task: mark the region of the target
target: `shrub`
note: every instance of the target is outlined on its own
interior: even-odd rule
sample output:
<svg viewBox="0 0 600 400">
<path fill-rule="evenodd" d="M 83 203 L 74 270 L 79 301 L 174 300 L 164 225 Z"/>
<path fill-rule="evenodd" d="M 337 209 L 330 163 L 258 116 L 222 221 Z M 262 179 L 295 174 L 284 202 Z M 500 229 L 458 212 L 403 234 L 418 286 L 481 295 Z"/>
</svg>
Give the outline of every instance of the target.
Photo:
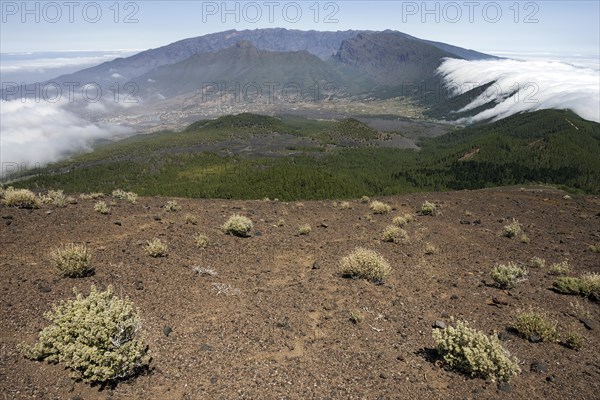
<svg viewBox="0 0 600 400">
<path fill-rule="evenodd" d="M 206 248 L 209 244 L 210 241 L 208 236 L 204 234 L 200 233 L 197 233 L 199 234 L 194 235 L 194 240 L 197 247 L 202 249 Z"/>
<path fill-rule="evenodd" d="M 511 359 L 509 352 L 502 347 L 497 337 L 486 335 L 482 332 L 469 327 L 466 321 L 457 321 L 454 327 L 450 326 L 444 329 L 433 329 L 433 336 L 439 353 L 449 367 L 463 372 L 473 377 L 480 377 L 486 379 L 508 381 L 514 375 L 518 374 L 520 370 L 516 359 Z"/>
<path fill-rule="evenodd" d="M 531 258 L 529 262 L 530 267 L 535 268 L 543 268 L 545 265 L 545 259 L 535 256 Z"/>
<path fill-rule="evenodd" d="M 493 268 L 491 272 L 491 276 L 494 281 L 496 286 L 503 289 L 509 289 L 515 287 L 518 282 L 524 278 L 527 273 L 527 270 L 523 268 L 518 266 L 512 262 L 510 262 L 506 265 L 501 264 Z"/>
<path fill-rule="evenodd" d="M 146 253 L 152 257 L 162 257 L 167 255 L 168 248 L 167 244 L 163 243 L 159 238 L 155 238 L 147 242 Z"/>
<path fill-rule="evenodd" d="M 285 226 L 285 219 L 281 218 L 277 221 L 277 226 L 281 227 Z"/>
<path fill-rule="evenodd" d="M 520 241 L 523 243 L 528 244 L 530 243 L 530 239 L 529 239 L 528 235 L 527 235 L 523 233 L 520 237 Z"/>
<path fill-rule="evenodd" d="M 52 262 L 58 270 L 62 277 L 81 277 L 89 275 L 93 271 L 93 267 L 91 265 L 91 256 L 86 246 L 73 243 L 70 243 L 56 248 L 51 252 L 50 257 Z"/>
<path fill-rule="evenodd" d="M 391 268 L 388 262 L 380 255 L 374 251 L 358 247 L 351 253 L 340 261 L 340 267 L 342 274 L 352 277 L 366 279 L 378 283 L 382 282 L 387 278 L 391 271 Z"/>
<path fill-rule="evenodd" d="M 557 292 L 565 294 L 571 294 L 576 295 L 581 294 L 582 282 L 580 278 L 572 277 L 558 277 L 553 283 L 553 287 Z"/>
<path fill-rule="evenodd" d="M 538 335 L 541 341 L 553 341 L 557 340 L 556 321 L 550 321 L 545 313 L 531 308 L 527 311 L 521 311 L 516 314 L 514 328 L 518 331 L 520 335 L 530 340 L 533 335 Z"/>
<path fill-rule="evenodd" d="M 105 292 L 98 292 L 93 285 L 87 298 L 75 291 L 76 299 L 63 302 L 44 315 L 51 323 L 39 333 L 38 342 L 32 346 L 21 344 L 20 348 L 28 358 L 63 364 L 74 371 L 73 377 L 92 383 L 101 383 L 133 376 L 143 367 L 150 362 L 146 347 L 141 338 L 141 322 L 138 312 L 128 298 L 120 299 L 115 296 L 110 285 Z"/>
<path fill-rule="evenodd" d="M 363 313 L 359 310 L 354 310 L 350 312 L 350 316 L 349 318 L 351 322 L 355 324 L 359 324 L 363 322 L 364 321 L 364 317 Z"/>
<path fill-rule="evenodd" d="M 522 232 L 522 228 L 521 224 L 517 220 L 513 218 L 512 222 L 508 225 L 504 226 L 503 230 L 502 235 L 506 237 L 511 238 L 515 237 Z"/>
<path fill-rule="evenodd" d="M 548 271 L 549 275 L 565 275 L 569 273 L 572 269 L 572 268 L 567 260 L 566 260 L 559 263 L 555 263 L 551 265 Z"/>
<path fill-rule="evenodd" d="M 92 192 L 94 193 L 84 194 L 80 194 L 79 197 L 83 200 L 87 200 L 96 199 L 104 197 L 104 193 L 98 192 Z"/>
<path fill-rule="evenodd" d="M 94 208 L 95 211 L 100 213 L 103 214 L 107 214 L 110 212 L 110 208 L 105 201 L 99 201 L 95 203 Z"/>
<path fill-rule="evenodd" d="M 379 201 L 374 201 L 370 203 L 369 207 L 373 212 L 375 214 L 385 214 L 390 212 L 391 211 L 391 207 L 387 204 Z"/>
<path fill-rule="evenodd" d="M 588 296 L 595 296 L 596 299 L 600 298 L 600 274 L 596 273 L 586 273 L 581 278 L 581 294 Z"/>
<path fill-rule="evenodd" d="M 592 300 L 596 300 L 600 299 L 600 274 L 596 273 L 588 273 L 579 278 L 573 277 L 558 277 L 553 284 L 553 287 L 557 292 L 565 294 L 580 295 L 587 296 Z"/>
<path fill-rule="evenodd" d="M 183 208 L 177 203 L 178 202 L 174 200 L 172 201 L 168 201 L 165 206 L 166 211 L 169 212 L 176 212 L 181 210 Z"/>
<path fill-rule="evenodd" d="M 589 246 L 589 250 L 593 253 L 600 253 L 600 244 L 592 245 L 594 244 L 590 245 Z"/>
<path fill-rule="evenodd" d="M 185 217 L 185 222 L 188 224 L 197 225 L 198 221 L 196 217 L 190 214 L 186 214 Z"/>
<path fill-rule="evenodd" d="M 4 192 L 2 203 L 8 207 L 12 207 L 28 209 L 32 209 L 39 208 L 41 203 L 40 199 L 32 192 L 26 189 L 13 189 L 12 187 L 8 187 Z"/>
<path fill-rule="evenodd" d="M 567 347 L 572 349 L 578 351 L 583 347 L 585 339 L 582 335 L 574 332 L 569 332 L 566 336 L 564 341 L 564 345 Z"/>
<path fill-rule="evenodd" d="M 420 211 L 422 215 L 434 215 L 435 212 L 437 207 L 436 206 L 434 203 L 430 203 L 429 201 L 425 201 L 421 206 Z"/>
<path fill-rule="evenodd" d="M 388 225 L 384 230 L 382 234 L 382 240 L 385 242 L 392 242 L 397 243 L 403 240 L 407 240 L 408 236 L 407 232 L 403 229 L 397 226 L 393 225 Z"/>
<path fill-rule="evenodd" d="M 367 196 L 363 196 L 360 198 L 360 202 L 364 204 L 365 204 L 370 202 L 370 198 Z"/>
<path fill-rule="evenodd" d="M 112 196 L 115 198 L 128 201 L 128 202 L 133 204 L 137 203 L 138 196 L 136 193 L 132 192 L 127 192 L 123 190 L 119 189 L 117 189 L 112 192 Z"/>
<path fill-rule="evenodd" d="M 311 226 L 308 224 L 304 224 L 299 226 L 299 234 L 302 235 L 308 235 L 312 230 Z"/>
<path fill-rule="evenodd" d="M 248 237 L 250 231 L 253 227 L 252 221 L 248 218 L 242 215 L 234 214 L 228 219 L 222 227 L 223 232 L 234 236 L 243 237 Z"/>
<path fill-rule="evenodd" d="M 350 209 L 351 207 L 350 203 L 348 201 L 344 201 L 340 203 L 339 206 L 340 209 Z"/>
<path fill-rule="evenodd" d="M 407 213 L 402 216 L 397 216 L 393 219 L 392 223 L 397 226 L 402 227 L 404 226 L 413 220 L 413 218 L 412 214 Z"/>
<path fill-rule="evenodd" d="M 62 190 L 54 191 L 56 190 L 49 190 L 46 195 L 41 195 L 39 200 L 45 204 L 51 204 L 58 207 L 66 207 L 67 203 L 67 199 Z"/>
<path fill-rule="evenodd" d="M 438 252 L 438 250 L 436 246 L 430 243 L 427 243 L 425 247 L 424 254 L 429 255 L 430 255 L 434 254 Z"/>
</svg>

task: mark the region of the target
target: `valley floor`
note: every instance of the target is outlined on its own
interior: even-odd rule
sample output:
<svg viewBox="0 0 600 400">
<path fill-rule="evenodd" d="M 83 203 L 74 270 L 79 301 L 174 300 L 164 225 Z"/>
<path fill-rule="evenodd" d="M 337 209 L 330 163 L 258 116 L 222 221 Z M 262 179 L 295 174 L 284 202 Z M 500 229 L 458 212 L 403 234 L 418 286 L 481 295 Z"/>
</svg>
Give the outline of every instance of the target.
<svg viewBox="0 0 600 400">
<path fill-rule="evenodd" d="M 87 399 L 432 399 L 469 398 L 592 399 L 600 392 L 600 306 L 583 298 L 561 295 L 550 290 L 555 277 L 548 274 L 547 265 L 569 259 L 575 276 L 588 272 L 600 273 L 600 256 L 588 247 L 600 243 L 600 196 L 574 196 L 569 200 L 562 191 L 544 187 L 514 188 L 421 194 L 384 198 L 394 209 L 389 215 L 374 215 L 365 204 L 354 200 L 346 210 L 330 201 L 282 202 L 177 199 L 183 210 L 166 212 L 167 198 L 139 198 L 136 205 L 117 199 L 109 216 L 94 212 L 94 200 L 81 200 L 64 208 L 45 206 L 34 211 L 0 207 L 0 335 L 0 391 L 2 398 Z M 42 317 L 52 304 L 72 297 L 73 286 L 87 293 L 92 283 L 102 288 L 112 284 L 117 294 L 128 297 L 139 307 L 152 360 L 149 372 L 113 388 L 100 389 L 72 380 L 63 366 L 26 360 L 17 349 L 17 343 L 35 341 L 39 330 L 48 323 Z M 522 372 L 505 387 L 444 369 L 433 350 L 432 325 L 436 320 L 450 324 L 452 315 L 487 333 L 502 333 L 503 345 L 520 360 Z M 531 306 L 541 308 L 557 321 L 560 338 L 572 331 L 585 336 L 584 348 L 576 352 L 557 343 L 531 343 L 511 332 L 515 313 Z M 380 252 L 394 267 L 390 278 L 382 285 L 342 278 L 338 272 L 338 261 L 359 245 Z M 69 242 L 85 242 L 92 253 L 96 274 L 80 279 L 58 278 L 47 257 L 52 247 Z M 546 259 L 546 268 L 530 268 L 528 278 L 509 291 L 492 287 L 489 272 L 495 265 L 511 261 L 526 265 L 533 255 Z M 405 227 L 410 239 L 399 244 L 381 242 L 381 233 L 397 214 L 414 213 L 426 199 L 437 204 L 440 215 L 418 216 Z M 252 238 L 224 236 L 220 227 L 233 212 L 247 215 L 255 224 Z M 504 237 L 498 233 L 514 218 L 521 221 L 530 243 Z M 169 245 L 167 258 L 151 258 L 143 252 L 145 243 L 156 236 Z M 200 232 L 210 236 L 210 246 L 202 250 L 195 247 L 193 235 Z M 589 330 L 573 314 L 575 301 L 588 313 Z M 212 268 L 216 276 L 197 275 L 195 267 Z M 534 361 L 546 365 L 546 372 L 531 372 Z M 297 234 L 302 223 L 313 227 L 308 235 Z M 352 313 L 361 313 L 365 320 L 355 324 L 350 319 Z M 197 225 L 186 223 L 186 213 L 197 217 Z M 429 244 L 437 250 L 426 255 Z"/>
</svg>

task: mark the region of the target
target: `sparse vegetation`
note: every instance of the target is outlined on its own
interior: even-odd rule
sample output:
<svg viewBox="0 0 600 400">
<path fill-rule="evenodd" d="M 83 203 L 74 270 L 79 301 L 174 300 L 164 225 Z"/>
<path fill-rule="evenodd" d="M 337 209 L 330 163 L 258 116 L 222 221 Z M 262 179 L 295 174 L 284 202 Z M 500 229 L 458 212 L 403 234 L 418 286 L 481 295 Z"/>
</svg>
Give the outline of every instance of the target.
<svg viewBox="0 0 600 400">
<path fill-rule="evenodd" d="M 223 232 L 234 236 L 243 237 L 248 237 L 253 226 L 252 221 L 248 218 L 244 216 L 237 214 L 233 214 L 224 224 L 222 227 Z"/>
<path fill-rule="evenodd" d="M 300 235 L 308 235 L 312 230 L 311 226 L 308 224 L 303 224 L 299 226 L 298 230 Z"/>
<path fill-rule="evenodd" d="M 168 201 L 164 207 L 167 212 L 176 212 L 181 210 L 182 208 L 178 203 L 177 201 L 173 200 L 172 201 Z"/>
<path fill-rule="evenodd" d="M 210 241 L 209 237 L 206 235 L 201 233 L 197 233 L 199 234 L 194 235 L 194 240 L 197 247 L 203 249 L 205 248 L 209 245 Z"/>
<path fill-rule="evenodd" d="M 104 197 L 104 193 L 98 192 L 93 192 L 88 194 L 84 193 L 80 194 L 79 197 L 80 199 L 85 200 L 95 200 Z"/>
<path fill-rule="evenodd" d="M 281 227 L 285 226 L 285 219 L 281 218 L 277 221 L 276 225 L 279 227 Z"/>
<path fill-rule="evenodd" d="M 435 204 L 428 201 L 426 201 L 421 205 L 420 209 L 420 213 L 423 215 L 434 215 L 436 211 L 436 207 L 437 208 Z"/>
<path fill-rule="evenodd" d="M 350 209 L 351 207 L 350 203 L 348 201 L 344 201 L 339 204 L 339 208 L 344 210 L 346 209 Z"/>
<path fill-rule="evenodd" d="M 600 299 L 600 274 L 596 273 L 587 273 L 579 278 L 575 277 L 558 277 L 553 284 L 553 288 L 560 293 L 567 294 L 580 295 L 590 297 L 591 300 L 596 300 Z"/>
<path fill-rule="evenodd" d="M 545 259 L 535 256 L 531 258 L 529 262 L 529 266 L 533 268 L 543 268 L 545 265 Z"/>
<path fill-rule="evenodd" d="M 528 235 L 527 235 L 523 233 L 520 237 L 520 241 L 523 243 L 528 244 L 530 243 L 530 239 L 529 239 Z"/>
<path fill-rule="evenodd" d="M 553 275 L 566 275 L 571 272 L 572 268 L 568 261 L 569 260 L 564 260 L 564 261 L 557 263 L 552 264 L 549 268 L 548 270 L 548 274 Z"/>
<path fill-rule="evenodd" d="M 520 370 L 516 359 L 511 359 L 510 354 L 501 345 L 496 336 L 488 336 L 482 332 L 469 327 L 467 321 L 457 321 L 454 327 L 450 326 L 444 329 L 433 329 L 433 336 L 439 353 L 449 367 L 465 373 L 471 376 L 494 380 L 509 381 L 512 376 L 518 374 Z"/>
<path fill-rule="evenodd" d="M 401 216 L 397 216 L 393 219 L 392 223 L 397 226 L 402 227 L 409 223 L 413 221 L 413 215 L 408 213 Z"/>
<path fill-rule="evenodd" d="M 359 324 L 363 322 L 364 320 L 364 315 L 360 310 L 356 309 L 350 312 L 350 318 L 349 316 L 350 321 L 354 324 Z"/>
<path fill-rule="evenodd" d="M 184 218 L 186 223 L 186 224 L 197 225 L 198 221 L 198 220 L 194 215 L 190 214 L 186 214 Z"/>
<path fill-rule="evenodd" d="M 91 256 L 85 245 L 82 245 L 73 243 L 69 243 L 53 249 L 50 255 L 50 259 L 57 269 L 61 276 L 73 278 L 87 276 L 93 271 L 93 267 L 91 265 Z"/>
<path fill-rule="evenodd" d="M 56 190 L 49 190 L 46 195 L 40 195 L 40 199 L 42 203 L 47 204 L 51 204 L 57 207 L 66 207 L 67 203 L 67 199 L 65 195 L 62 190 L 54 191 Z"/>
<path fill-rule="evenodd" d="M 382 240 L 385 242 L 392 242 L 397 243 L 403 240 L 407 240 L 408 236 L 407 232 L 403 229 L 397 226 L 393 225 L 388 225 L 384 230 L 382 234 Z"/>
<path fill-rule="evenodd" d="M 512 222 L 504 227 L 502 233 L 502 235 L 509 238 L 513 238 L 520 234 L 522 231 L 522 226 L 519 222 L 519 221 L 513 218 Z"/>
<path fill-rule="evenodd" d="M 94 208 L 95 211 L 105 215 L 110 213 L 110 208 L 105 201 L 99 201 L 95 203 Z"/>
<path fill-rule="evenodd" d="M 491 276 L 494 281 L 496 286 L 503 289 L 510 289 L 515 287 L 517 283 L 524 279 L 527 274 L 527 270 L 519 266 L 512 262 L 509 262 L 507 265 L 501 264 L 493 268 L 491 272 Z"/>
<path fill-rule="evenodd" d="M 553 286 L 554 290 L 560 293 L 565 294 L 570 294 L 577 295 L 581 294 L 582 282 L 581 278 L 573 277 L 559 277 L 554 281 Z"/>
<path fill-rule="evenodd" d="M 377 283 L 384 282 L 391 272 L 391 268 L 389 264 L 381 255 L 374 251 L 359 247 L 342 259 L 340 265 L 341 273 L 344 275 L 356 278 L 362 278 Z"/>
<path fill-rule="evenodd" d="M 123 190 L 119 189 L 115 189 L 117 190 L 113 190 L 112 195 L 114 198 L 128 201 L 129 203 L 136 204 L 137 202 L 138 196 L 136 193 L 132 192 L 127 192 Z"/>
<path fill-rule="evenodd" d="M 575 332 L 569 332 L 566 336 L 564 342 L 563 342 L 565 346 L 574 350 L 578 351 L 583 348 L 585 342 L 585 338 L 580 334 Z"/>
<path fill-rule="evenodd" d="M 515 319 L 514 327 L 522 337 L 532 340 L 533 335 L 539 336 L 539 341 L 549 342 L 557 340 L 557 329 L 556 331 L 557 322 L 550 320 L 545 312 L 539 311 L 531 308 L 527 311 L 521 311 L 516 314 Z"/>
<path fill-rule="evenodd" d="M 600 253 L 600 244 L 591 244 L 593 245 L 589 245 L 589 250 L 593 253 Z"/>
<path fill-rule="evenodd" d="M 366 204 L 370 202 L 370 198 L 367 196 L 362 196 L 360 199 L 360 201 L 361 203 Z"/>
<path fill-rule="evenodd" d="M 163 257 L 167 255 L 168 248 L 167 244 L 163 243 L 160 239 L 156 238 L 151 239 L 153 240 L 148 241 L 145 248 L 146 252 L 149 256 L 157 258 L 158 257 Z"/>
<path fill-rule="evenodd" d="M 29 359 L 46 360 L 50 362 L 59 363 L 74 371 L 73 377 L 91 383 L 101 383 L 131 377 L 149 362 L 146 347 L 141 338 L 141 320 L 137 311 L 129 299 L 118 299 L 113 293 L 113 289 L 109 286 L 106 291 L 97 291 L 93 285 L 87 298 L 75 291 L 76 299 L 63 302 L 44 315 L 51 323 L 39 333 L 38 342 L 32 346 L 23 344 L 19 347 Z"/>
<path fill-rule="evenodd" d="M 437 253 L 438 251 L 437 247 L 434 245 L 430 243 L 426 243 L 424 251 L 424 254 L 428 255 L 432 255 Z"/>
<path fill-rule="evenodd" d="M 9 187 L 3 191 L 3 195 L 2 204 L 8 207 L 22 208 L 27 209 L 32 209 L 39 208 L 41 204 L 40 200 L 34 193 L 29 190 L 25 189 L 16 189 Z"/>
<path fill-rule="evenodd" d="M 369 207 L 375 215 L 376 214 L 386 214 L 390 212 L 392 207 L 387 204 L 380 201 L 372 201 L 369 206 Z"/>
</svg>

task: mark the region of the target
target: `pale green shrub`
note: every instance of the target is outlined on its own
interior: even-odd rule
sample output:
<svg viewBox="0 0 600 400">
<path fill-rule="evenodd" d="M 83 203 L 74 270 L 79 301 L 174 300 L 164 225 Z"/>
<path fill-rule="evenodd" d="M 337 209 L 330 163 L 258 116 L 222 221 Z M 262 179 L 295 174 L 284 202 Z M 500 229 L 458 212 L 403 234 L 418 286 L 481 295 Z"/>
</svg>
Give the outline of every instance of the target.
<svg viewBox="0 0 600 400">
<path fill-rule="evenodd" d="M 422 215 L 434 215 L 435 213 L 437 208 L 435 204 L 428 201 L 425 201 L 421 206 L 420 211 Z"/>
<path fill-rule="evenodd" d="M 127 192 L 123 190 L 119 189 L 117 189 L 112 192 L 112 196 L 115 198 L 128 201 L 129 203 L 136 204 L 137 202 L 138 196 L 136 193 L 132 192 Z"/>
<path fill-rule="evenodd" d="M 233 214 L 224 224 L 222 227 L 223 232 L 234 236 L 243 237 L 248 237 L 250 232 L 253 227 L 252 221 L 248 218 L 244 216 L 236 214 Z"/>
<path fill-rule="evenodd" d="M 86 246 L 73 243 L 69 243 L 52 250 L 50 257 L 51 260 L 61 275 L 67 277 L 81 277 L 89 275 L 93 271 L 93 267 L 91 265 L 91 256 Z"/>
<path fill-rule="evenodd" d="M 564 259 L 564 261 L 557 263 L 552 264 L 549 268 L 548 273 L 551 275 L 565 275 L 571 272 L 572 268 L 568 261 Z"/>
<path fill-rule="evenodd" d="M 517 220 L 513 218 L 512 222 L 504 227 L 503 230 L 502 235 L 506 237 L 511 238 L 515 237 L 521 233 L 522 232 L 522 228 L 521 224 Z"/>
<path fill-rule="evenodd" d="M 350 203 L 348 201 L 344 201 L 340 203 L 339 206 L 340 209 L 350 209 L 351 207 Z"/>
<path fill-rule="evenodd" d="M 49 190 L 46 195 L 40 195 L 40 200 L 45 204 L 51 204 L 58 207 L 66 207 L 67 203 L 67 199 L 65 195 L 62 190 L 54 191 L 56 190 Z"/>
<path fill-rule="evenodd" d="M 13 189 L 12 187 L 8 187 L 4 192 L 2 203 L 3 204 L 9 207 L 14 207 L 18 208 L 31 209 L 39 208 L 41 204 L 40 200 L 34 193 L 29 190 L 25 189 Z"/>
<path fill-rule="evenodd" d="M 365 204 L 370 202 L 370 198 L 367 196 L 363 196 L 360 198 L 360 202 L 364 204 Z"/>
<path fill-rule="evenodd" d="M 501 264 L 493 268 L 491 272 L 491 276 L 494 281 L 496 286 L 503 289 L 509 289 L 515 287 L 518 282 L 522 280 L 527 275 L 527 270 L 523 268 L 518 266 L 514 262 L 510 262 L 506 265 Z"/>
<path fill-rule="evenodd" d="M 340 264 L 341 274 L 353 277 L 366 279 L 378 283 L 385 281 L 391 272 L 391 268 L 388 262 L 379 254 L 375 251 L 358 247 L 347 256 L 341 259 Z"/>
<path fill-rule="evenodd" d="M 163 257 L 167 255 L 168 248 L 167 244 L 163 243 L 160 239 L 156 238 L 151 239 L 153 240 L 148 241 L 145 249 L 146 253 L 152 257 Z"/>
<path fill-rule="evenodd" d="M 115 296 L 111 287 L 101 293 L 93 285 L 87 298 L 75 291 L 76 298 L 54 306 L 52 312 L 47 312 L 44 316 L 52 323 L 39 333 L 38 342 L 32 346 L 21 344 L 20 348 L 29 359 L 46 360 L 50 362 L 59 363 L 74 371 L 72 377 L 93 383 L 102 383 L 133 376 L 150 361 L 146 347 L 141 338 L 141 320 L 138 313 L 129 299 L 120 299 Z"/>
<path fill-rule="evenodd" d="M 194 215 L 190 214 L 186 214 L 184 218 L 185 218 L 185 222 L 188 224 L 197 225 L 198 221 L 198 220 Z"/>
<path fill-rule="evenodd" d="M 528 339 L 534 334 L 538 335 L 542 341 L 548 342 L 549 341 L 554 341 L 557 339 L 556 322 L 549 320 L 546 313 L 531 308 L 527 311 L 521 311 L 516 314 L 515 319 L 514 328 L 524 337 Z"/>
<path fill-rule="evenodd" d="M 311 226 L 308 224 L 301 224 L 298 229 L 300 235 L 308 235 L 312 230 Z"/>
<path fill-rule="evenodd" d="M 543 268 L 545 265 L 545 259 L 535 256 L 531 258 L 529 263 L 530 267 L 535 268 Z"/>
<path fill-rule="evenodd" d="M 80 194 L 79 197 L 83 200 L 90 200 L 94 199 L 95 200 L 104 197 L 104 193 L 98 192 L 91 192 L 93 193 L 85 194 Z"/>
<path fill-rule="evenodd" d="M 182 207 L 179 205 L 177 201 L 173 200 L 172 201 L 168 201 L 166 205 L 165 206 L 166 211 L 171 212 L 176 212 L 180 210 L 181 210 Z"/>
<path fill-rule="evenodd" d="M 390 212 L 392 207 L 387 204 L 380 201 L 374 201 L 370 203 L 369 207 L 373 212 L 375 214 L 386 214 Z"/>
<path fill-rule="evenodd" d="M 99 201 L 95 203 L 94 208 L 95 211 L 105 215 L 109 213 L 110 212 L 110 208 L 105 201 Z"/>
<path fill-rule="evenodd" d="M 392 242 L 397 243 L 403 240 L 407 240 L 408 236 L 407 232 L 403 229 L 397 226 L 393 225 L 388 225 L 384 230 L 382 234 L 382 240 L 385 242 Z"/>
<path fill-rule="evenodd" d="M 580 334 L 575 332 L 569 332 L 566 336 L 564 341 L 564 345 L 567 347 L 572 349 L 578 351 L 582 348 L 583 348 L 585 341 L 584 337 Z"/>
<path fill-rule="evenodd" d="M 507 381 L 514 375 L 518 374 L 520 370 L 516 359 L 511 358 L 509 352 L 502 347 L 496 336 L 488 336 L 482 332 L 469 327 L 467 321 L 457 321 L 454 327 L 450 326 L 444 329 L 434 329 L 432 333 L 439 353 L 449 367 L 465 373 L 473 377 L 480 377 L 484 379 Z"/>
<path fill-rule="evenodd" d="M 204 234 L 200 233 L 199 233 L 195 235 L 194 236 L 194 240 L 197 247 L 203 249 L 205 248 L 209 245 L 210 241 L 208 236 Z"/>
<path fill-rule="evenodd" d="M 397 226 L 402 227 L 404 226 L 413 220 L 413 215 L 408 213 L 401 216 L 397 216 L 393 219 L 392 223 Z"/>
</svg>

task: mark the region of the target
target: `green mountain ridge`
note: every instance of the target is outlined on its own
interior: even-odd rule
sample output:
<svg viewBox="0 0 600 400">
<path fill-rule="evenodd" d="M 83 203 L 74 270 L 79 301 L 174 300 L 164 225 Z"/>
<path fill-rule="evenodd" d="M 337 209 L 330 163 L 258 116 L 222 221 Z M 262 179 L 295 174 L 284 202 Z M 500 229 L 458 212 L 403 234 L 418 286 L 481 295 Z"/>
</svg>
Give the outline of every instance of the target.
<svg viewBox="0 0 600 400">
<path fill-rule="evenodd" d="M 330 121 L 278 118 L 250 114 L 222 117 L 216 120 L 196 122 L 180 133 L 166 132 L 139 136 L 100 146 L 95 151 L 37 171 L 37 175 L 15 183 L 18 187 L 63 189 L 68 192 L 112 191 L 116 187 L 134 191 L 142 195 L 158 195 L 188 197 L 257 199 L 268 197 L 285 200 L 343 198 L 379 195 L 389 195 L 420 191 L 457 190 L 534 183 L 551 184 L 587 193 L 600 195 L 600 124 L 584 120 L 568 110 L 543 110 L 512 116 L 494 123 L 463 128 L 436 138 L 422 138 L 419 151 L 376 146 L 372 140 L 387 133 L 378 132 L 357 120 Z"/>
</svg>

